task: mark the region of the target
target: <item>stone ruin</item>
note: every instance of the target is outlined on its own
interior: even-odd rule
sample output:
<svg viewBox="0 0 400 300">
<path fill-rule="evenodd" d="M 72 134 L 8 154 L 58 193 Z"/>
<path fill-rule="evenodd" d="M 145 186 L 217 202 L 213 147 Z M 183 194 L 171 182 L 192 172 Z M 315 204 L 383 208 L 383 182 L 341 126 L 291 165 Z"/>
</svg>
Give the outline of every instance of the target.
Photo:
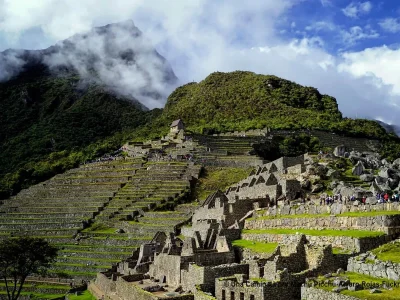
<svg viewBox="0 0 400 300">
<path fill-rule="evenodd" d="M 342 263 L 333 260 L 331 246 L 311 246 L 304 235 L 290 237 L 290 241 L 278 246 L 273 253 L 259 258 L 245 251 L 234 251 L 232 241 L 240 239 L 247 218 L 251 217 L 256 210 L 266 209 L 281 197 L 294 200 L 301 191 L 300 183 L 294 178 L 305 170 L 304 156 L 293 158 L 283 158 L 261 166 L 246 179 L 224 192 L 218 191 L 210 195 L 194 213 L 191 219 L 191 226 L 185 226 L 173 233 L 157 233 L 151 242 L 143 244 L 131 257 L 106 272 L 99 273 L 96 280 L 92 285 L 91 291 L 102 290 L 106 299 L 110 294 L 123 299 L 205 299 L 262 299 L 267 299 L 272 295 L 277 299 L 294 299 L 300 296 L 300 289 L 288 289 L 282 292 L 282 284 L 301 284 L 307 275 L 313 274 L 319 270 L 336 270 Z M 264 281 L 270 281 L 275 283 L 261 289 L 254 284 L 254 278 Z M 254 289 L 245 287 L 253 282 Z M 243 282 L 248 284 L 243 288 Z"/>
</svg>

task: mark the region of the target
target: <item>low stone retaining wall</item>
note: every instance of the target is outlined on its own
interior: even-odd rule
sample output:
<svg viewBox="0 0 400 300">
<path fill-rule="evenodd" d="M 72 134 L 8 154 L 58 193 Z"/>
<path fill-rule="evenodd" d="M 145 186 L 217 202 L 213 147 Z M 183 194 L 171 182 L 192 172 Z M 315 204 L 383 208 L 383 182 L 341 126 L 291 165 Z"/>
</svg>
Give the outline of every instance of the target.
<svg viewBox="0 0 400 300">
<path fill-rule="evenodd" d="M 216 300 L 218 299 L 202 291 L 196 290 L 194 293 L 194 300 Z"/>
<path fill-rule="evenodd" d="M 116 292 L 121 300 L 128 300 L 132 299 L 139 300 L 157 300 L 158 297 L 151 293 L 144 290 L 130 282 L 126 281 L 123 277 L 119 277 L 116 282 Z M 175 300 L 194 300 L 193 295 L 181 295 L 177 296 L 168 297 L 168 299 Z"/>
<path fill-rule="evenodd" d="M 310 204 L 302 205 L 298 205 L 294 206 L 286 205 L 276 207 L 272 207 L 265 210 L 261 210 L 256 212 L 256 216 L 263 216 L 290 215 L 313 214 L 323 214 L 327 213 L 335 215 L 339 215 L 348 212 L 362 212 L 385 211 L 400 211 L 400 202 L 395 202 L 391 203 L 373 204 L 375 205 L 368 204 L 364 205 L 362 204 L 354 206 L 354 203 L 343 204 L 339 203 L 335 203 L 331 205 L 314 205 Z"/>
<path fill-rule="evenodd" d="M 315 288 L 311 287 L 302 287 L 301 290 L 301 299 L 304 300 L 359 300 L 359 298 L 357 298 L 349 296 L 336 293 L 330 292 Z"/>
<path fill-rule="evenodd" d="M 375 248 L 390 241 L 396 237 L 392 236 L 381 236 L 377 237 L 357 238 L 342 236 L 316 236 L 306 235 L 306 239 L 310 242 L 308 243 L 319 246 L 330 245 L 335 248 L 342 248 L 347 251 L 350 251 L 358 253 L 367 251 Z M 255 241 L 262 242 L 273 242 L 283 244 L 290 244 L 294 240 L 298 239 L 298 235 L 278 234 L 270 234 L 264 233 L 260 234 L 244 233 L 242 235 L 242 239 Z"/>
<path fill-rule="evenodd" d="M 286 218 L 282 215 L 280 218 L 272 219 L 248 219 L 245 223 L 245 228 L 248 229 L 277 228 L 288 228 L 293 229 L 297 228 L 312 229 L 320 229 L 324 228 L 337 229 L 357 229 L 364 230 L 366 229 L 374 231 L 381 231 L 390 234 L 397 233 L 397 229 L 400 225 L 400 214 L 398 215 L 385 215 L 370 217 L 351 217 L 331 216 L 308 218 Z"/>
<path fill-rule="evenodd" d="M 381 261 L 376 258 L 376 256 L 370 253 L 366 253 L 368 254 L 363 254 L 359 256 L 350 258 L 348 262 L 347 270 L 351 272 L 355 272 L 367 275 L 374 277 L 391 279 L 396 281 L 400 279 L 400 264 L 386 261 Z"/>
</svg>

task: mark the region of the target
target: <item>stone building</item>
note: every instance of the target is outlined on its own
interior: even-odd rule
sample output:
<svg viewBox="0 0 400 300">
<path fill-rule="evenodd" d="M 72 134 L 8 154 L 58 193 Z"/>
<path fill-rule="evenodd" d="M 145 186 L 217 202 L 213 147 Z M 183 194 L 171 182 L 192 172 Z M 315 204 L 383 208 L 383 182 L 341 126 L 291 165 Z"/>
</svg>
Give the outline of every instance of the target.
<svg viewBox="0 0 400 300">
<path fill-rule="evenodd" d="M 246 249 L 233 248 L 232 241 L 244 238 L 245 234 L 241 232 L 245 224 L 245 220 L 257 212 L 259 208 L 266 208 L 283 195 L 288 199 L 295 199 L 302 188 L 295 177 L 305 171 L 304 156 L 292 158 L 283 158 L 261 166 L 246 179 L 231 187 L 225 192 L 217 191 L 210 195 L 191 217 L 191 226 L 184 226 L 173 233 L 157 233 L 152 241 L 141 246 L 130 259 L 118 264 L 117 268 L 108 272 L 99 273 L 95 283 L 99 289 L 105 291 L 121 299 L 163 299 L 192 299 L 199 300 L 210 299 L 227 300 L 300 299 L 300 287 L 306 277 L 314 276 L 322 270 L 332 272 L 343 265 L 343 261 L 336 261 L 332 254 L 332 247 L 324 245 L 312 245 L 305 235 L 287 236 L 271 254 L 259 255 Z"/>
<path fill-rule="evenodd" d="M 184 126 L 184 124 L 182 120 L 180 119 L 176 120 L 175 120 L 171 123 L 170 128 L 170 133 L 176 134 L 176 133 L 180 132 L 180 131 L 185 129 Z"/>
</svg>

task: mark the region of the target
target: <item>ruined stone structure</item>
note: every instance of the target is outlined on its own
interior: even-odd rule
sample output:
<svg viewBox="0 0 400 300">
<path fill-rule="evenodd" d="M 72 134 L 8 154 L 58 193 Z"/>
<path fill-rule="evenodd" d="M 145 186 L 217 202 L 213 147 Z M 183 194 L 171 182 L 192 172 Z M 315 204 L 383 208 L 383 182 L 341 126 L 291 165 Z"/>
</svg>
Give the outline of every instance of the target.
<svg viewBox="0 0 400 300">
<path fill-rule="evenodd" d="M 279 241 L 274 252 L 260 257 L 244 250 L 235 254 L 231 243 L 239 238 L 253 240 L 240 230 L 245 226 L 245 220 L 261 209 L 266 209 L 281 196 L 294 200 L 301 190 L 300 184 L 294 178 L 305 170 L 305 158 L 302 156 L 294 158 L 283 158 L 261 166 L 246 179 L 224 192 L 218 191 L 210 195 L 202 205 L 194 213 L 191 219 L 191 226 L 183 226 L 180 231 L 166 235 L 159 232 L 150 243 L 145 244 L 129 259 L 118 264 L 117 268 L 103 273 L 99 273 L 94 285 L 98 289 L 104 292 L 104 296 L 113 295 L 122 299 L 129 299 L 126 291 L 134 292 L 136 299 L 162 299 L 167 296 L 176 299 L 204 299 L 208 297 L 219 299 L 267 299 L 273 295 L 277 299 L 295 299 L 300 297 L 300 287 L 307 276 L 312 276 L 322 270 L 332 271 L 345 266 L 345 260 L 332 257 L 332 246 L 316 242 L 311 243 L 305 235 L 288 236 L 288 240 Z M 283 285 L 295 285 L 298 289 L 288 289 L 281 293 Z M 254 283 L 259 281 L 272 283 L 261 288 Z"/>
</svg>

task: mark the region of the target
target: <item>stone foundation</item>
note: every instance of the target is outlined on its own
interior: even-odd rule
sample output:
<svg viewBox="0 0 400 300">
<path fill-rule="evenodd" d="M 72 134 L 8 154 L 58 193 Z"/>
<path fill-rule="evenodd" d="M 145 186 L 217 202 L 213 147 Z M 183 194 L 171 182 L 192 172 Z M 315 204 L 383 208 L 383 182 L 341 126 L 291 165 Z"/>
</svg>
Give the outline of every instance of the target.
<svg viewBox="0 0 400 300">
<path fill-rule="evenodd" d="M 301 290 L 301 299 L 304 300 L 359 300 L 359 298 L 357 298 L 349 296 L 336 293 L 330 292 L 315 288 L 311 287 L 302 287 Z"/>
</svg>

